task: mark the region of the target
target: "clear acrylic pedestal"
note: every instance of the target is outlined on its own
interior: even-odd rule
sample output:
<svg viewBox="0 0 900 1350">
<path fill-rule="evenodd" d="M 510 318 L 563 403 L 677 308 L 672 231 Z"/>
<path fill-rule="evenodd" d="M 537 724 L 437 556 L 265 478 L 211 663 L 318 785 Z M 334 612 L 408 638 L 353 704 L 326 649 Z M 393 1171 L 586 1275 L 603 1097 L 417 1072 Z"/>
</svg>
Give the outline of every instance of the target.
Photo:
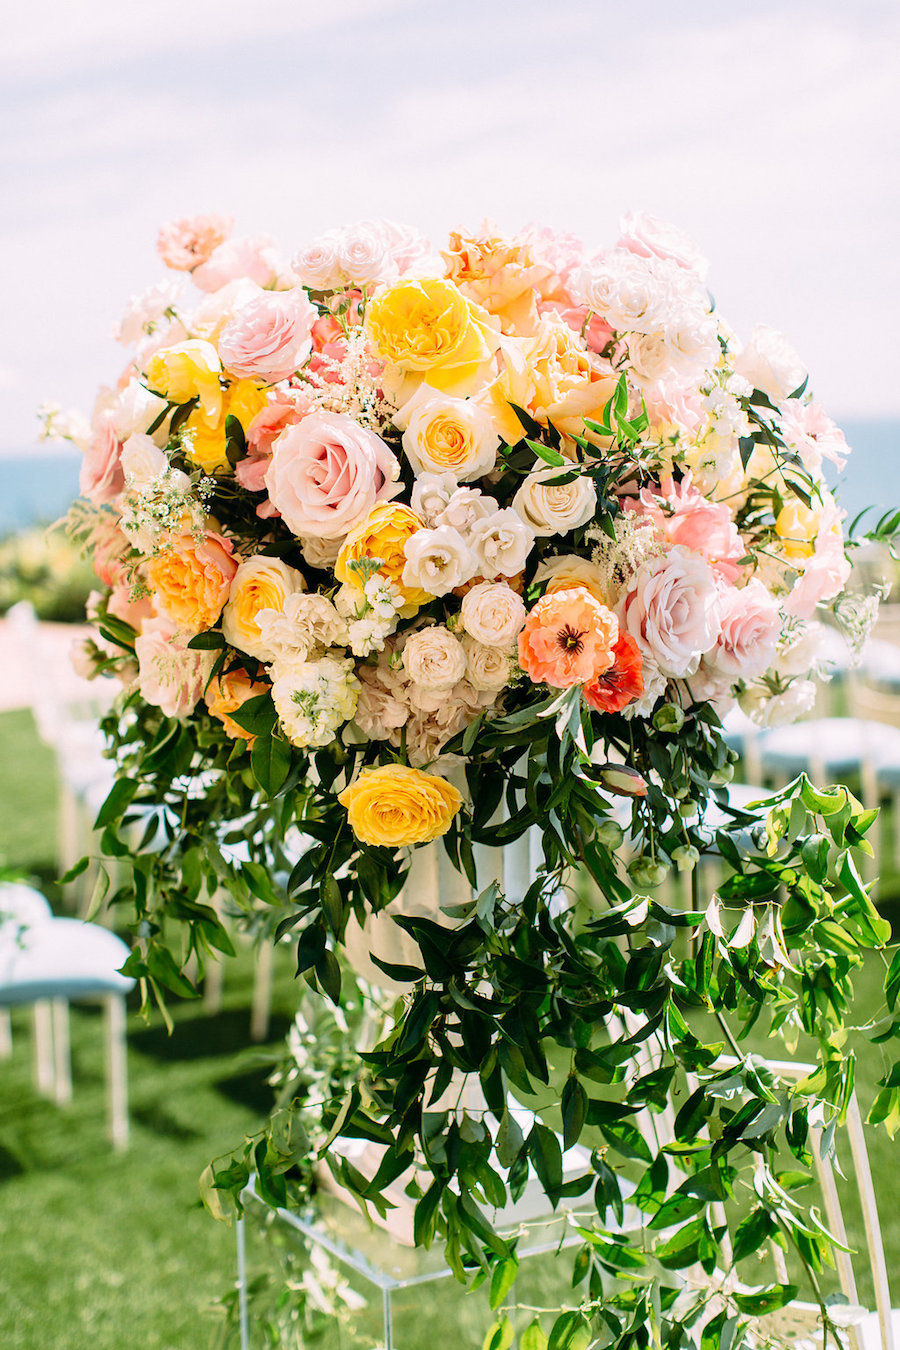
<svg viewBox="0 0 900 1350">
<path fill-rule="evenodd" d="M 311 1211 L 302 1213 L 268 1207 L 258 1197 L 251 1182 L 243 1194 L 248 1216 L 236 1221 L 238 1307 L 241 1350 L 261 1350 L 270 1343 L 253 1324 L 249 1244 L 255 1240 L 249 1215 L 268 1213 L 270 1229 L 299 1254 L 313 1261 L 328 1257 L 345 1293 L 351 1292 L 350 1328 L 339 1329 L 336 1318 L 334 1339 L 315 1340 L 315 1344 L 364 1350 L 417 1350 L 449 1344 L 451 1334 L 455 1345 L 479 1345 L 492 1319 L 485 1288 L 471 1296 L 454 1279 L 439 1242 L 429 1251 L 403 1245 L 336 1196 L 322 1194 Z M 566 1301 L 566 1272 L 541 1259 L 582 1241 L 563 1211 L 539 1221 L 530 1220 L 520 1239 L 516 1254 L 520 1264 L 519 1295 L 527 1294 L 541 1303 Z M 301 1347 L 306 1342 L 299 1338 L 289 1344 Z M 439 1298 L 434 1287 L 445 1281 Z M 321 1285 L 321 1267 L 313 1282 Z M 503 1226 L 508 1235 L 513 1226 Z"/>
</svg>

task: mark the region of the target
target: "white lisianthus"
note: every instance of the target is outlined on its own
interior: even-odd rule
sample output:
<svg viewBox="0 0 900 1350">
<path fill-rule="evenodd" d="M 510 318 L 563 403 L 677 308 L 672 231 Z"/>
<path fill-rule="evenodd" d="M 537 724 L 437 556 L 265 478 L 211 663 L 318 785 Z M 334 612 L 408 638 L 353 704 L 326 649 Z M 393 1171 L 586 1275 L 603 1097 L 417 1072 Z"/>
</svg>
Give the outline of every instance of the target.
<svg viewBox="0 0 900 1350">
<path fill-rule="evenodd" d="M 406 641 L 402 655 L 403 666 L 410 679 L 414 684 L 431 692 L 437 692 L 451 689 L 465 676 L 467 663 L 465 650 L 459 640 L 444 627 L 439 625 L 421 629 L 413 633 Z"/>
<path fill-rule="evenodd" d="M 461 618 L 464 629 L 478 644 L 507 650 L 513 645 L 525 621 L 526 611 L 524 603 L 519 595 L 504 583 L 482 582 L 472 588 L 463 598 L 461 609 Z"/>
<path fill-rule="evenodd" d="M 446 507 L 457 488 L 457 482 L 453 474 L 447 472 L 436 474 L 426 472 L 418 476 L 413 486 L 410 499 L 412 509 L 429 527 L 439 523 L 437 518 Z"/>
<path fill-rule="evenodd" d="M 301 748 L 325 746 L 334 740 L 339 727 L 354 716 L 359 694 L 359 682 L 354 673 L 353 659 L 325 656 L 313 661 L 291 660 L 276 660 L 270 668 L 273 700 L 283 728 L 291 743 Z"/>
<path fill-rule="evenodd" d="M 596 510 L 596 490 L 592 479 L 584 474 L 567 483 L 553 483 L 567 470 L 554 468 L 535 470 L 522 484 L 513 500 L 513 507 L 537 535 L 566 534 L 590 522 Z"/>
<path fill-rule="evenodd" d="M 466 678 L 474 689 L 485 692 L 498 692 L 509 684 L 513 667 L 513 649 L 509 648 L 505 650 L 499 647 L 485 645 L 466 633 L 461 639 L 466 658 Z"/>
<path fill-rule="evenodd" d="M 115 334 L 117 340 L 127 346 L 132 346 L 139 342 L 148 330 L 165 316 L 167 310 L 174 308 L 183 297 L 184 287 L 181 279 L 172 278 L 163 281 L 148 289 L 140 295 L 131 297 Z"/>
<path fill-rule="evenodd" d="M 734 363 L 735 371 L 742 376 L 755 388 L 759 389 L 776 403 L 785 399 L 802 384 L 806 376 L 806 370 L 797 352 L 780 331 L 765 325 L 757 325 L 751 331 L 748 341 Z"/>
<path fill-rule="evenodd" d="M 784 692 L 773 695 L 767 687 L 760 685 L 751 685 L 740 695 L 738 701 L 741 708 L 756 724 L 765 727 L 776 727 L 792 723 L 811 709 L 815 701 L 816 685 L 812 680 L 794 679 Z"/>
<path fill-rule="evenodd" d="M 423 383 L 394 417 L 395 424 L 403 431 L 402 442 L 404 451 L 416 474 L 426 472 L 438 474 L 452 473 L 457 480 L 470 481 L 481 477 L 493 469 L 501 438 L 494 421 L 483 405 L 475 399 L 454 397 L 440 392 Z"/>
<path fill-rule="evenodd" d="M 458 531 L 449 526 L 442 526 L 435 529 L 418 530 L 403 546 L 406 559 L 402 575 L 403 586 L 412 590 L 421 589 L 435 596 L 442 596 L 471 579 L 479 571 L 479 560 L 477 555 Z"/>
<path fill-rule="evenodd" d="M 261 637 L 261 645 L 270 652 L 273 659 L 281 660 L 293 656 L 306 661 L 315 650 L 345 645 L 347 641 L 347 624 L 329 600 L 325 597 L 316 593 L 297 592 L 287 596 L 282 609 L 260 609 L 255 616 Z"/>
<path fill-rule="evenodd" d="M 535 540 L 535 533 L 512 508 L 504 508 L 475 523 L 471 530 L 470 541 L 478 560 L 477 571 L 487 578 L 493 578 L 498 575 L 513 576 L 522 570 Z"/>
</svg>

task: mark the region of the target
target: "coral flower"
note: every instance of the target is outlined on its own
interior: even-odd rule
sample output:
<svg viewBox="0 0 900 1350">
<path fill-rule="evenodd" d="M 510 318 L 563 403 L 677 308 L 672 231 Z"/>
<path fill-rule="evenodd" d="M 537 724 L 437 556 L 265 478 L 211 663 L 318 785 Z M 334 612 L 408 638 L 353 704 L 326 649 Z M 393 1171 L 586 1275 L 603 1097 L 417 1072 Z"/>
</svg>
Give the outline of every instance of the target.
<svg viewBox="0 0 900 1350">
<path fill-rule="evenodd" d="M 545 595 L 529 613 L 518 638 L 519 662 L 534 682 L 544 682 L 559 689 L 594 680 L 613 665 L 619 623 L 614 614 L 583 587 L 574 587 Z"/>
<path fill-rule="evenodd" d="M 584 685 L 584 697 L 589 706 L 597 711 L 611 713 L 619 711 L 644 693 L 644 681 L 642 671 L 642 659 L 636 643 L 628 634 L 620 633 L 613 650 L 613 661 L 609 668 Z"/>
</svg>

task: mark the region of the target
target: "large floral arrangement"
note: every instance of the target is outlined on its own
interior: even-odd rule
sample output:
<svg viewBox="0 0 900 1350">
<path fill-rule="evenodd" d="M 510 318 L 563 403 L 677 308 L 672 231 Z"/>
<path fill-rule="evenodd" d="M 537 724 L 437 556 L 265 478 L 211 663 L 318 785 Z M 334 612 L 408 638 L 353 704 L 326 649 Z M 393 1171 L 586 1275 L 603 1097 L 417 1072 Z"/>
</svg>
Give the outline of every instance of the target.
<svg viewBox="0 0 900 1350">
<path fill-rule="evenodd" d="M 524 897 L 489 888 L 445 923 L 401 919 L 420 944 L 421 964 L 386 970 L 410 988 L 391 1031 L 341 1099 L 322 1105 L 325 1126 L 382 1141 L 386 1159 L 374 1181 L 333 1157 L 341 1182 L 378 1208 L 380 1188 L 416 1159 L 435 1179 L 419 1191 L 418 1240 L 442 1233 L 457 1271 L 511 1257 L 472 1198 L 494 1205 L 532 1169 L 554 1202 L 564 1193 L 557 1134 L 541 1123 L 524 1139 L 505 1107 L 507 1086 L 525 1093 L 554 1073 L 541 1044 L 571 1048 L 561 1099 L 566 1146 L 592 1126 L 603 1144 L 580 1187 L 595 1185 L 599 1216 L 622 1213 L 607 1147 L 633 1165 L 652 1161 L 628 1114 L 665 1099 L 676 1071 L 716 1075 L 716 1054 L 681 1012 L 712 1009 L 730 1044 L 771 998 L 778 1023 L 817 1036 L 824 1047 L 820 1092 L 837 1104 L 848 1089 L 835 1008 L 804 1002 L 809 981 L 829 951 L 828 980 L 843 993 L 859 950 L 887 938 L 850 858 L 871 821 L 844 789 L 824 796 L 798 781 L 769 818 L 768 847 L 742 856 L 722 831 L 716 845 L 735 873 L 714 902 L 677 912 L 631 891 L 658 885 L 673 864 L 689 872 L 710 843 L 702 811 L 734 772 L 719 718 L 736 701 L 760 724 L 790 719 L 812 706 L 827 609 L 860 639 L 869 607 L 841 599 L 849 572 L 841 518 L 824 473 L 848 453 L 842 434 L 808 393 L 802 362 L 779 332 L 757 327 L 743 343 L 714 310 L 700 253 L 680 232 L 642 215 L 626 216 L 613 246 L 592 254 L 573 238 L 532 227 L 515 236 L 454 234 L 440 253 L 415 232 L 380 220 L 326 233 L 285 260 L 268 239 L 232 238 L 230 221 L 215 216 L 175 222 L 160 232 L 159 253 L 176 275 L 131 303 L 118 333 L 132 353 L 116 388 L 102 391 L 84 447 L 82 494 L 71 518 L 104 586 L 91 602 L 99 633 L 81 662 L 123 680 L 121 704 L 110 720 L 121 776 L 100 816 L 105 851 L 133 860 L 137 909 L 132 970 L 149 986 L 189 992 L 183 958 L 229 942 L 208 899 L 223 888 L 281 936 L 294 929 L 306 980 L 339 1000 L 345 927 L 398 895 L 413 846 L 439 839 L 477 890 L 474 844 L 504 845 L 539 824 L 545 860 Z M 678 1208 L 657 1157 L 644 1208 L 688 1224 L 663 1265 L 714 1264 L 720 1248 L 698 1196 L 729 1191 L 707 1141 L 670 1166 L 708 1179 Z M 428 1112 L 453 1070 L 480 1077 L 493 1130 L 445 1118 L 440 1151 Z M 607 1016 L 626 1006 L 632 1052 L 658 1034 L 669 1058 L 631 1099 L 618 1088 L 629 1050 L 609 1043 Z M 264 1190 L 280 1199 L 299 1152 L 268 1135 L 252 1156 Z M 553 898 L 579 867 L 593 882 L 598 910 L 586 925 Z M 600 1305 L 600 1270 L 627 1266 L 622 1237 L 587 1244 L 591 1303 Z M 683 1139 L 733 1114 L 725 1095 L 699 1088 Z M 759 1234 L 789 1227 L 772 1190 L 760 1203 Z M 788 1107 L 766 1127 L 806 1157 Z M 239 1191 L 247 1170 L 239 1163 L 217 1174 L 218 1192 Z M 749 1067 L 741 1084 L 754 1099 L 777 1099 Z M 675 940 L 685 925 L 695 936 L 686 955 Z M 190 942 L 172 946 L 176 923 Z"/>
</svg>

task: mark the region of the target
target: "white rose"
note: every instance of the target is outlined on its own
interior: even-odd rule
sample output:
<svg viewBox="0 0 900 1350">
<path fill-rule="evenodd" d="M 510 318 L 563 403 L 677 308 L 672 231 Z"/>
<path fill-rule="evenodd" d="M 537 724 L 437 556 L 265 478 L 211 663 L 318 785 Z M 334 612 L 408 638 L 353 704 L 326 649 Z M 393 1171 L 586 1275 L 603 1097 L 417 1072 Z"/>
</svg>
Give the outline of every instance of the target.
<svg viewBox="0 0 900 1350">
<path fill-rule="evenodd" d="M 170 468 L 168 458 L 148 435 L 141 433 L 135 433 L 128 437 L 123 446 L 120 461 L 127 488 L 141 490 L 147 488 Z M 184 479 L 184 488 L 189 487 L 189 481 L 185 475 L 179 473 L 180 478 Z"/>
<path fill-rule="evenodd" d="M 475 586 L 464 596 L 461 609 L 462 624 L 467 633 L 481 645 L 509 650 L 525 622 L 526 612 L 524 603 L 519 595 L 504 583 L 482 582 Z"/>
<path fill-rule="evenodd" d="M 523 569 L 535 538 L 534 532 L 512 508 L 505 508 L 484 519 L 476 522 L 471 531 L 470 543 L 478 559 L 478 571 L 486 577 L 492 578 L 498 575 L 514 576 Z"/>
<path fill-rule="evenodd" d="M 476 399 L 458 398 L 439 392 L 423 382 L 412 397 L 394 417 L 395 424 L 403 431 L 402 444 L 408 459 L 416 473 L 452 473 L 457 480 L 468 481 L 482 477 L 493 469 L 501 439 L 493 419 Z"/>
<path fill-rule="evenodd" d="M 777 403 L 786 398 L 804 382 L 806 370 L 797 352 L 780 331 L 763 325 L 757 325 L 751 331 L 748 342 L 738 356 L 734 364 L 735 371 Z"/>
<path fill-rule="evenodd" d="M 461 640 L 466 656 L 466 677 L 475 690 L 487 692 L 498 692 L 509 683 L 512 668 L 511 651 L 482 644 L 466 633 Z"/>
<path fill-rule="evenodd" d="M 676 264 L 653 258 L 641 257 L 625 249 L 615 249 L 598 261 L 587 265 L 580 271 L 575 282 L 576 289 L 589 308 L 602 317 L 618 332 L 651 332 L 662 327 L 669 302 L 669 293 L 673 283 L 673 273 L 679 270 Z"/>
<path fill-rule="evenodd" d="M 666 555 L 646 561 L 639 569 L 625 598 L 620 616 L 624 628 L 636 641 L 642 653 L 647 653 L 665 677 L 684 678 L 696 670 L 701 656 L 713 646 L 719 633 L 718 592 L 714 573 L 703 558 L 682 546 L 674 546 Z"/>
<path fill-rule="evenodd" d="M 553 483 L 567 471 L 548 467 L 531 473 L 518 490 L 513 500 L 513 507 L 524 521 L 539 535 L 564 534 L 586 524 L 594 515 L 596 508 L 596 490 L 591 477 L 581 475 L 567 483 Z"/>
<path fill-rule="evenodd" d="M 258 620 L 260 613 L 283 612 L 290 596 L 305 589 L 305 581 L 302 574 L 279 559 L 259 554 L 251 556 L 240 563 L 231 583 L 229 597 L 222 614 L 222 631 L 227 642 L 238 649 L 261 660 L 272 660 L 275 655 L 264 639 Z"/>
<path fill-rule="evenodd" d="M 437 518 L 447 505 L 457 489 L 457 483 L 454 475 L 447 473 L 434 474 L 424 473 L 417 477 L 412 489 L 410 502 L 412 510 L 429 526 L 444 522 L 438 522 Z"/>
<path fill-rule="evenodd" d="M 147 389 L 139 380 L 133 378 L 120 394 L 113 405 L 113 421 L 119 439 L 123 441 L 135 433 L 146 432 L 166 406 L 165 400 Z M 154 434 L 164 442 L 168 433 L 160 429 Z"/>
<path fill-rule="evenodd" d="M 478 489 L 460 487 L 453 492 L 446 505 L 437 515 L 434 523 L 438 526 L 450 526 L 466 537 L 478 520 L 484 519 L 493 514 L 497 508 L 496 500 L 484 494 Z"/>
<path fill-rule="evenodd" d="M 638 333 L 630 334 L 627 340 L 628 354 L 632 369 L 639 382 L 655 383 L 674 370 L 676 362 L 673 352 L 666 340 L 664 332 L 657 331 L 649 334 Z"/>
<path fill-rule="evenodd" d="M 327 291 L 338 288 L 341 281 L 340 253 L 342 240 L 341 231 L 334 230 L 323 234 L 300 250 L 292 260 L 291 267 L 303 286 L 314 291 Z"/>
<path fill-rule="evenodd" d="M 443 626 L 434 626 L 415 631 L 406 641 L 402 656 L 403 666 L 413 683 L 429 691 L 436 692 L 453 688 L 466 674 L 466 653 L 460 641 Z"/>
<path fill-rule="evenodd" d="M 479 558 L 460 533 L 448 525 L 434 529 L 418 530 L 404 545 L 406 561 L 402 575 L 402 585 L 411 590 L 420 589 L 436 596 L 442 596 L 471 579 L 479 571 Z"/>
<path fill-rule="evenodd" d="M 717 324 L 712 314 L 698 304 L 687 303 L 671 316 L 666 331 L 666 340 L 676 366 L 682 373 L 714 368 L 720 355 Z"/>
<path fill-rule="evenodd" d="M 339 247 L 339 270 L 344 280 L 358 285 L 387 280 L 396 273 L 388 246 L 389 241 L 384 230 L 380 228 L 377 222 L 362 222 L 341 231 Z"/>
</svg>

